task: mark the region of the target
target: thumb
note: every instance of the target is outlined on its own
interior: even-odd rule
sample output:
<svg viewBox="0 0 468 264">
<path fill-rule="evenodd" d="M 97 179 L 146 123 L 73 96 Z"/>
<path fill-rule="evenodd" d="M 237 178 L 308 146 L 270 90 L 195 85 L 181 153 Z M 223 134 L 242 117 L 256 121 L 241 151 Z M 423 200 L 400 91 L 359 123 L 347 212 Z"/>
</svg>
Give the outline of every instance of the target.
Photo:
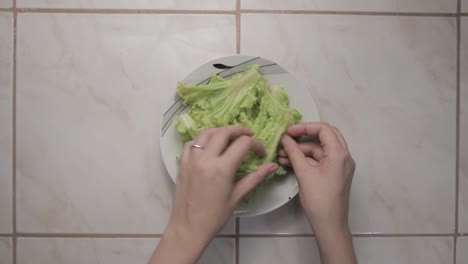
<svg viewBox="0 0 468 264">
<path fill-rule="evenodd" d="M 305 166 L 309 164 L 306 157 L 303 152 L 298 145 L 296 141 L 295 141 L 288 135 L 284 135 L 281 140 L 281 143 L 283 147 L 283 149 L 286 153 L 290 161 L 295 172 L 299 171 L 300 170 Z"/>
<path fill-rule="evenodd" d="M 258 167 L 257 170 L 245 176 L 235 184 L 233 192 L 232 197 L 236 204 L 236 205 L 249 193 L 271 173 L 272 173 L 278 169 L 278 165 L 275 163 L 266 163 L 268 164 L 263 164 Z"/>
</svg>

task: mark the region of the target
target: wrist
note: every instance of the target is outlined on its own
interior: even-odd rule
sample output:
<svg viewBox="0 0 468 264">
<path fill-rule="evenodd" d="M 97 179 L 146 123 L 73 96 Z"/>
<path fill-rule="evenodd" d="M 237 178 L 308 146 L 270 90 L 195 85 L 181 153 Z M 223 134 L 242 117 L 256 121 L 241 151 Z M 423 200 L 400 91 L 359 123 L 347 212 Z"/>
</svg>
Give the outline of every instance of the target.
<svg viewBox="0 0 468 264">
<path fill-rule="evenodd" d="M 212 235 L 211 232 L 199 224 L 194 224 L 194 221 L 191 221 L 182 217 L 171 217 L 169 222 L 164 233 L 179 238 L 179 239 L 190 240 L 189 242 L 192 243 L 196 242 L 198 244 L 208 244 L 212 239 L 216 235 Z"/>
<path fill-rule="evenodd" d="M 322 225 L 318 225 L 312 226 L 315 235 L 318 239 L 323 238 L 329 238 L 329 237 L 338 239 L 351 236 L 351 232 L 348 224 L 344 225 L 330 224 L 326 225 L 324 224 Z"/>
<path fill-rule="evenodd" d="M 342 220 L 336 217 L 334 218 L 326 218 L 322 219 L 309 217 L 309 221 L 313 230 L 314 234 L 318 240 L 326 241 L 334 239 L 338 239 L 345 238 L 351 236 L 351 232 L 349 226 L 348 221 Z"/>
<path fill-rule="evenodd" d="M 319 220 L 315 219 L 313 220 L 309 217 L 309 221 L 314 231 L 314 233 L 318 233 L 322 232 L 324 233 L 345 234 L 350 233 L 350 230 L 349 225 L 347 221 L 340 221 L 335 219 L 331 220 Z"/>
<path fill-rule="evenodd" d="M 315 231 L 324 230 L 328 232 L 335 232 L 333 233 L 342 232 L 349 232 L 349 228 L 348 219 L 347 209 L 342 209 L 336 210 L 326 212 L 326 211 L 319 214 L 314 214 L 310 212 L 306 212 L 307 217 L 312 227 Z"/>
<path fill-rule="evenodd" d="M 184 252 L 184 254 L 175 254 L 174 258 L 173 258 L 171 263 L 179 263 L 183 264 L 188 263 L 196 263 L 210 241 L 196 234 L 192 231 L 179 225 L 169 224 L 159 244 L 167 248 L 175 249 L 174 252 Z"/>
<path fill-rule="evenodd" d="M 328 225 L 322 224 L 324 225 L 319 225 L 313 228 L 319 250 L 322 263 L 334 263 L 353 264 L 357 263 L 353 247 L 352 235 L 348 224 L 343 225 L 329 224 Z"/>
<path fill-rule="evenodd" d="M 183 245 L 191 245 L 192 248 L 203 248 L 210 242 L 210 238 L 208 238 L 202 234 L 200 234 L 194 230 L 186 227 L 182 225 L 174 224 L 169 224 L 164 232 L 163 239 L 165 238 L 169 240 L 174 241 Z"/>
</svg>

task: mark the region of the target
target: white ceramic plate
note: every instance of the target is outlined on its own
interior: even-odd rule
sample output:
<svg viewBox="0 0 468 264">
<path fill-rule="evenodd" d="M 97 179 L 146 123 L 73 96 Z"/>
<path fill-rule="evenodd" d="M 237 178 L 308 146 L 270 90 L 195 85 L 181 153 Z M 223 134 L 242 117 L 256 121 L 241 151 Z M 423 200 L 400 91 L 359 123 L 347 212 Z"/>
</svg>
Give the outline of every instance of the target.
<svg viewBox="0 0 468 264">
<path fill-rule="evenodd" d="M 217 74 L 223 77 L 228 77 L 244 71 L 248 65 L 255 64 L 260 64 L 260 71 L 270 84 L 282 84 L 285 90 L 289 95 L 291 108 L 299 110 L 303 115 L 302 121 L 319 121 L 319 114 L 315 103 L 309 92 L 303 84 L 297 80 L 282 67 L 275 63 L 264 58 L 238 55 L 217 59 L 201 66 L 188 75 L 182 82 L 191 85 L 206 84 L 212 74 Z M 281 206 L 286 203 L 298 193 L 298 185 L 295 177 L 291 172 L 289 174 L 279 177 L 266 186 L 250 203 L 241 205 L 235 212 L 236 216 L 253 216 L 263 214 L 271 211 Z M 175 183 L 178 169 L 176 158 L 180 153 L 183 143 L 175 128 L 175 123 L 171 122 L 174 117 L 183 112 L 188 110 L 188 107 L 183 105 L 180 97 L 174 94 L 164 114 L 161 125 L 161 133 L 160 144 L 163 160 L 170 176 Z"/>
</svg>

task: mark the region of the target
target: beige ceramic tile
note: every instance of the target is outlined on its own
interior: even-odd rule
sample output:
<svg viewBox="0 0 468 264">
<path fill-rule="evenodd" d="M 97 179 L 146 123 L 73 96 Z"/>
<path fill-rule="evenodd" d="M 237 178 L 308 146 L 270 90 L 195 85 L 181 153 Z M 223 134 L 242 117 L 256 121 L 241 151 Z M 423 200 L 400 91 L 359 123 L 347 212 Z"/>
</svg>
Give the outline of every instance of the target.
<svg viewBox="0 0 468 264">
<path fill-rule="evenodd" d="M 12 0 L 0 0 L 0 8 L 8 8 L 12 7 Z"/>
<path fill-rule="evenodd" d="M 239 263 L 246 264 L 266 264 L 295 263 L 319 263 L 320 260 L 317 246 L 313 238 L 297 237 L 291 237 L 287 238 L 240 238 L 239 245 Z"/>
<path fill-rule="evenodd" d="M 457 240 L 457 260 L 456 264 L 464 264 L 468 263 L 468 237 L 459 237 Z"/>
<path fill-rule="evenodd" d="M 12 103 L 13 87 L 12 83 L 13 55 L 13 22 L 11 13 L 0 13 L 0 233 L 12 233 Z"/>
<path fill-rule="evenodd" d="M 391 264 L 395 263 L 404 264 L 431 264 L 450 263 L 453 259 L 453 238 L 435 237 L 414 237 L 410 238 L 354 238 L 354 244 L 359 264 Z M 319 263 L 319 256 L 316 244 L 313 238 L 298 237 L 294 238 L 240 238 L 240 263 L 245 264 L 269 264 L 292 263 Z"/>
<path fill-rule="evenodd" d="M 319 106 L 322 118 L 341 129 L 357 162 L 357 169 L 352 187 L 350 221 L 354 233 L 378 232 L 389 233 L 454 232 L 455 167 L 456 85 L 456 22 L 454 18 L 418 17 L 394 17 L 315 15 L 259 15 L 249 14 L 242 17 L 241 53 L 268 57 L 283 65 L 306 83 Z M 275 222 L 259 218 L 264 222 Z"/>
<path fill-rule="evenodd" d="M 3 237 L 1 237 L 0 240 L 0 264 L 13 264 L 12 259 L 12 242 L 11 238 Z"/>
<path fill-rule="evenodd" d="M 157 239 L 104 238 L 91 239 L 90 238 L 20 238 L 18 241 L 18 251 L 17 264 L 41 263 L 68 264 L 75 264 L 87 263 L 91 264 L 106 263 L 122 264 L 131 263 L 146 263 L 158 243 Z M 209 264 L 213 263 L 226 264 L 234 264 L 234 239 L 228 238 L 220 238 L 214 240 L 204 253 L 199 262 L 201 264 Z"/>
<path fill-rule="evenodd" d="M 269 234 L 273 233 L 282 234 L 308 234 L 312 233 L 310 225 L 306 217 L 300 204 L 299 197 L 296 197 L 290 202 L 276 210 L 267 214 L 261 216 L 241 218 L 240 223 L 240 233 L 245 234 Z"/>
<path fill-rule="evenodd" d="M 302 10 L 316 10 L 339 11 L 376 11 L 399 12 L 456 12 L 457 6 L 457 0 L 291 0 L 287 1 L 277 0 L 241 0 L 242 9 L 259 9 Z"/>
<path fill-rule="evenodd" d="M 201 0 L 197 1 L 185 0 L 122 0 L 118 1 L 110 0 L 34 0 L 17 0 L 17 4 L 19 7 L 36 8 L 87 8 L 122 9 L 180 9 L 184 10 L 188 9 L 193 10 L 234 10 L 236 6 L 236 0 Z"/>
<path fill-rule="evenodd" d="M 462 12 L 468 12 L 468 0 L 461 0 L 461 6 Z"/>
<path fill-rule="evenodd" d="M 200 64 L 212 59 L 235 53 L 235 22 L 233 16 L 215 15 L 141 15 L 20 14 L 18 20 L 17 157 L 17 203 L 18 231 L 26 232 L 162 233 L 166 224 L 172 201 L 173 184 L 164 167 L 159 149 L 159 123 L 164 108 L 175 90 L 176 82 Z"/>
<path fill-rule="evenodd" d="M 460 163 L 459 172 L 460 187 L 459 200 L 459 227 L 461 232 L 468 233 L 468 78 L 467 74 L 468 68 L 468 17 L 462 17 L 461 51 L 460 62 L 461 66 L 460 70 L 461 86 L 460 108 L 461 106 L 460 117 L 460 156 L 459 165 Z"/>
</svg>

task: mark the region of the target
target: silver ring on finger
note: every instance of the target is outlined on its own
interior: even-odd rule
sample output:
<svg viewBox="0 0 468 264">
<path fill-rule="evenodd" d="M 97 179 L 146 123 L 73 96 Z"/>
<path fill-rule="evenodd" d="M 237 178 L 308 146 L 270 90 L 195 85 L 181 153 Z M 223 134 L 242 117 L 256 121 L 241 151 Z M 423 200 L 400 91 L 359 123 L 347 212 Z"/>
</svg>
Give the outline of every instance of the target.
<svg viewBox="0 0 468 264">
<path fill-rule="evenodd" d="M 203 148 L 202 146 L 197 144 L 194 144 L 190 147 L 192 148 L 201 149 L 199 150 L 204 150 L 204 146 Z"/>
</svg>

